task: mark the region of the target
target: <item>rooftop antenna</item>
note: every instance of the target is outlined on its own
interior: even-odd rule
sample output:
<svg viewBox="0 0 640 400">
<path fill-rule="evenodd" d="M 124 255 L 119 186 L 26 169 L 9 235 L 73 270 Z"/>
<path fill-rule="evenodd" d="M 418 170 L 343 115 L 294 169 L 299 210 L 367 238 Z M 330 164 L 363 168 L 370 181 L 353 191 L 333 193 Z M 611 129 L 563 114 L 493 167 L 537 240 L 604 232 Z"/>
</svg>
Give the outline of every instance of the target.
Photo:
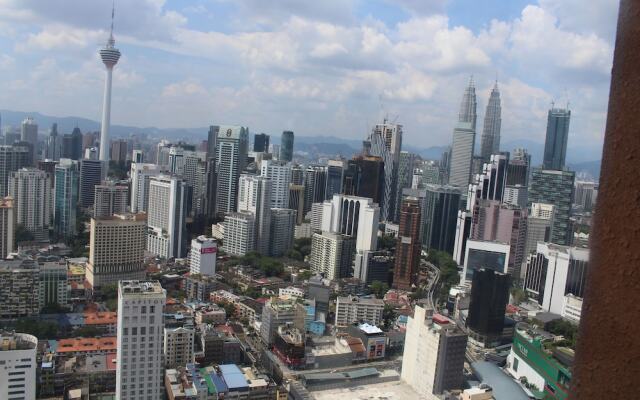
<svg viewBox="0 0 640 400">
<path fill-rule="evenodd" d="M 112 13 L 111 17 L 110 36 L 110 41 L 113 41 L 113 32 L 114 26 L 115 8 L 115 0 L 113 0 L 112 3 Z"/>
</svg>

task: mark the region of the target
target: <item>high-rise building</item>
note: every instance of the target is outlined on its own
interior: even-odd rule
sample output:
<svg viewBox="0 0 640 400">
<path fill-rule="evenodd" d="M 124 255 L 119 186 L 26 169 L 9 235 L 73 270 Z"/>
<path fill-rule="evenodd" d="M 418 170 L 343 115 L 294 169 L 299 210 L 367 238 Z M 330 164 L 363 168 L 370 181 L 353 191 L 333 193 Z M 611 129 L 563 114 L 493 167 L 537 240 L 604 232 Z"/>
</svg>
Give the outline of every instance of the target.
<svg viewBox="0 0 640 400">
<path fill-rule="evenodd" d="M 592 211 L 595 205 L 598 192 L 598 183 L 593 182 L 581 181 L 575 181 L 575 189 L 574 204 L 581 206 L 584 211 Z"/>
<path fill-rule="evenodd" d="M 544 169 L 534 169 L 532 175 L 529 190 L 528 198 L 529 204 L 534 203 L 540 203 L 553 204 L 555 211 L 551 241 L 553 243 L 567 246 L 570 242 L 571 229 L 569 223 L 571 208 L 573 201 L 573 192 L 575 177 L 575 172 L 571 171 L 548 170 Z"/>
<path fill-rule="evenodd" d="M 524 254 L 521 271 L 520 278 L 524 278 L 524 275 L 529 255 L 536 252 L 537 244 L 541 242 L 548 242 L 550 241 L 554 217 L 554 206 L 550 204 L 538 203 L 531 203 L 531 211 L 527 223 L 527 230 Z"/>
<path fill-rule="evenodd" d="M 269 255 L 270 231 L 270 224 L 271 220 L 270 216 L 272 185 L 271 179 L 259 176 L 248 174 L 241 174 L 239 181 L 238 204 L 237 212 L 248 212 L 254 215 L 255 225 L 255 250 L 261 254 Z"/>
<path fill-rule="evenodd" d="M 327 174 L 327 166 L 310 165 L 304 172 L 304 183 L 305 191 L 304 202 L 305 214 L 311 210 L 311 205 L 314 203 L 319 203 L 325 201 L 325 194 Z"/>
<path fill-rule="evenodd" d="M 105 183 L 100 185 L 95 185 L 95 197 L 93 214 L 94 218 L 108 217 L 114 214 L 121 214 L 127 212 L 127 206 L 129 198 L 129 187 L 125 185 L 120 185 L 110 181 L 105 181 Z"/>
<path fill-rule="evenodd" d="M 444 392 L 462 388 L 464 372 L 465 353 L 467 345 L 467 336 L 457 328 L 455 323 L 437 314 L 433 315 L 433 310 L 416 305 L 413 316 L 408 318 L 405 340 L 402 366 L 401 379 L 409 384 L 423 399 L 435 399 Z"/>
<path fill-rule="evenodd" d="M 344 173 L 343 190 L 344 194 L 370 198 L 377 204 L 381 204 L 384 193 L 384 162 L 381 157 L 369 156 L 354 156 L 354 159 L 348 161 L 347 167 Z"/>
<path fill-rule="evenodd" d="M 242 256 L 250 252 L 255 250 L 255 217 L 253 213 L 247 212 L 233 213 L 226 215 L 223 223 L 224 229 L 224 237 L 222 250 L 229 254 L 233 255 Z"/>
<path fill-rule="evenodd" d="M 589 269 L 589 249 L 563 246 L 547 243 L 538 243 L 535 255 L 530 253 L 527 267 L 524 288 L 532 299 L 536 302 L 546 311 L 560 315 L 563 310 L 566 295 L 572 295 L 582 299 L 585 294 L 586 280 Z"/>
<path fill-rule="evenodd" d="M 55 183 L 54 232 L 58 235 L 66 238 L 73 237 L 76 233 L 76 220 L 78 200 L 78 186 L 79 180 L 78 161 L 67 159 L 61 159 L 59 163 L 55 168 Z"/>
<path fill-rule="evenodd" d="M 130 175 L 131 179 L 131 198 L 130 205 L 132 213 L 147 212 L 149 201 L 149 186 L 151 178 L 160 174 L 160 167 L 155 164 L 133 163 L 132 162 Z"/>
<path fill-rule="evenodd" d="M 144 154 L 142 150 L 140 149 L 133 149 L 132 152 L 131 162 L 134 163 L 143 163 L 144 161 Z"/>
<path fill-rule="evenodd" d="M 14 200 L 12 197 L 0 198 L 0 260 L 5 258 L 14 251 L 14 243 L 15 239 L 14 235 L 15 231 Z"/>
<path fill-rule="evenodd" d="M 451 153 L 449 163 L 449 176 L 448 180 L 449 184 L 463 188 L 466 188 L 470 181 L 473 156 L 474 152 L 477 116 L 476 112 L 477 104 L 473 77 L 471 77 L 469 84 L 465 90 L 460 108 L 458 123 L 454 129 Z"/>
<path fill-rule="evenodd" d="M 370 298 L 362 298 L 350 295 L 343 297 L 337 297 L 336 301 L 335 322 L 335 326 L 345 327 L 357 323 L 365 322 L 371 325 L 378 326 L 382 324 L 383 320 L 384 301 L 382 299 Z"/>
<path fill-rule="evenodd" d="M 382 200 L 379 204 L 381 211 L 381 218 L 384 222 L 393 220 L 395 212 L 396 191 L 398 182 L 398 174 L 400 153 L 402 141 L 402 125 L 389 123 L 385 119 L 382 124 L 375 125 L 368 139 L 370 146 L 370 155 L 381 157 L 384 163 L 384 184 Z"/>
<path fill-rule="evenodd" d="M 513 186 L 505 186 L 504 191 L 503 202 L 508 204 L 522 208 L 527 208 L 528 187 L 518 184 Z"/>
<path fill-rule="evenodd" d="M 83 158 L 83 135 L 79 128 L 75 127 L 72 131 L 71 136 L 71 147 L 68 152 L 70 152 L 69 157 L 74 160 L 79 160 Z"/>
<path fill-rule="evenodd" d="M 100 51 L 101 58 L 106 68 L 105 85 L 104 89 L 103 106 L 100 140 L 100 153 L 99 157 L 100 161 L 107 162 L 109 161 L 109 136 L 110 124 L 111 102 L 112 79 L 113 69 L 117 63 L 121 55 L 119 51 L 115 46 L 115 41 L 113 35 L 113 26 L 114 12 L 112 9 L 112 19 L 110 36 L 105 46 Z"/>
<path fill-rule="evenodd" d="M 567 109 L 556 108 L 552 107 L 548 112 L 548 116 L 543 163 L 543 168 L 549 170 L 563 170 L 565 165 L 571 110 Z"/>
<path fill-rule="evenodd" d="M 264 133 L 259 133 L 261 134 L 255 134 L 254 136 L 253 151 L 256 152 L 267 152 L 269 148 L 269 139 L 270 139 L 269 135 L 268 135 Z"/>
<path fill-rule="evenodd" d="M 468 282 L 471 282 L 476 271 L 482 269 L 490 269 L 497 272 L 505 274 L 508 272 L 510 253 L 511 255 L 511 246 L 507 243 L 496 241 L 488 241 L 469 239 L 466 244 L 466 251 L 461 279 Z"/>
<path fill-rule="evenodd" d="M 61 158 L 62 150 L 62 137 L 58 136 L 57 123 L 53 123 L 48 137 L 45 149 L 45 159 L 56 161 Z"/>
<path fill-rule="evenodd" d="M 12 173 L 9 179 L 9 184 L 8 191 L 14 202 L 14 215 L 16 227 L 21 226 L 32 234 L 36 240 L 46 240 L 48 237 L 51 219 L 51 187 L 49 175 L 43 171 L 32 168 L 24 168 Z"/>
<path fill-rule="evenodd" d="M 489 98 L 486 109 L 483 128 L 483 132 L 481 138 L 481 150 L 480 154 L 484 162 L 488 162 L 491 156 L 491 155 L 499 153 L 501 124 L 501 110 L 500 93 L 498 89 L 498 85 L 496 81 Z"/>
<path fill-rule="evenodd" d="M 283 161 L 265 160 L 261 163 L 261 174 L 262 176 L 271 180 L 271 208 L 289 208 L 289 189 L 291 181 L 291 164 Z"/>
<path fill-rule="evenodd" d="M 164 327 L 164 343 L 163 347 L 165 366 L 168 369 L 183 366 L 194 361 L 194 342 L 195 332 L 193 328 L 180 326 L 178 327 Z"/>
<path fill-rule="evenodd" d="M 30 161 L 29 165 L 35 165 L 36 156 L 38 147 L 38 125 L 32 117 L 28 117 L 22 121 L 21 128 L 21 136 L 20 141 L 28 143 L 32 146 L 32 158 Z"/>
<path fill-rule="evenodd" d="M 424 186 L 426 191 L 425 200 L 425 210 L 423 218 L 423 244 L 429 249 L 433 249 L 453 254 L 456 231 L 456 225 L 461 196 L 461 192 L 459 188 L 453 186 L 428 184 Z"/>
<path fill-rule="evenodd" d="M 36 400 L 36 373 L 38 369 L 37 357 L 38 349 L 38 339 L 34 336 L 25 333 L 3 332 L 0 335 L 0 342 L 2 345 L 0 348 L 0 363 L 4 366 L 0 371 L 0 398 L 9 400 L 9 399 Z"/>
<path fill-rule="evenodd" d="M 292 183 L 289 187 L 289 200 L 288 204 L 289 208 L 296 211 L 296 224 L 299 225 L 303 223 L 305 217 L 304 212 L 304 185 L 297 185 Z"/>
<path fill-rule="evenodd" d="M 0 317 L 14 319 L 22 317 L 29 317 L 38 314 L 40 310 L 39 299 L 39 270 L 36 263 L 31 260 L 0 260 Z"/>
<path fill-rule="evenodd" d="M 368 285 L 375 281 L 383 282 L 385 283 L 389 281 L 389 274 L 392 264 L 392 257 L 385 251 L 363 251 L 356 254 L 354 265 L 354 278 L 356 278 Z"/>
<path fill-rule="evenodd" d="M 471 128 L 474 132 L 476 131 L 477 111 L 477 102 L 476 97 L 475 86 L 473 76 L 471 76 L 468 85 L 465 90 L 462 101 L 461 102 L 458 122 L 471 123 Z"/>
<path fill-rule="evenodd" d="M 217 139 L 219 132 L 220 127 L 215 125 L 211 125 L 208 130 L 207 143 L 207 160 L 211 159 L 215 159 L 217 153 L 216 149 Z"/>
<path fill-rule="evenodd" d="M 217 249 L 217 243 L 215 239 L 206 237 L 201 235 L 196 238 L 192 239 L 190 251 L 190 270 L 191 274 L 198 274 L 211 277 L 215 276 Z"/>
<path fill-rule="evenodd" d="M 294 131 L 283 131 L 281 138 L 281 144 L 280 151 L 278 159 L 281 160 L 291 162 L 293 158 L 294 138 Z"/>
<path fill-rule="evenodd" d="M 289 250 L 293 248 L 294 230 L 296 220 L 297 212 L 291 209 L 273 208 L 270 211 L 271 218 L 270 229 L 270 255 L 274 257 L 280 257 L 286 254 Z"/>
<path fill-rule="evenodd" d="M 402 290 L 409 290 L 416 281 L 420 260 L 420 253 L 422 245 L 420 234 L 421 233 L 422 215 L 421 205 L 417 197 L 405 197 L 403 201 L 400 213 L 400 220 L 396 244 L 396 255 L 394 272 L 393 287 Z"/>
<path fill-rule="evenodd" d="M 531 156 L 525 149 L 517 148 L 511 152 L 507 168 L 506 183 L 507 186 L 513 186 L 520 185 L 526 187 L 529 185 L 529 180 L 531 161 Z"/>
<path fill-rule="evenodd" d="M 102 182 L 104 162 L 96 159 L 85 159 L 80 160 L 79 164 L 80 170 L 80 188 L 79 193 L 80 205 L 85 208 L 89 208 L 94 205 L 95 197 L 95 187 Z"/>
<path fill-rule="evenodd" d="M 186 254 L 186 222 L 187 200 L 187 186 L 184 180 L 174 176 L 159 175 L 150 179 L 149 190 L 147 245 L 147 251 L 158 256 L 168 259 L 182 257 Z"/>
<path fill-rule="evenodd" d="M 66 308 L 68 305 L 69 295 L 68 269 L 65 261 L 45 261 L 38 263 L 39 275 L 39 305 L 40 309 L 51 306 L 55 308 Z"/>
<path fill-rule="evenodd" d="M 144 253 L 147 239 L 146 235 L 147 217 L 145 213 L 139 214 L 118 214 L 111 216 L 99 218 L 92 218 L 90 222 L 89 255 L 86 271 L 86 279 L 93 288 L 116 283 L 120 280 L 139 280 L 145 278 Z"/>
<path fill-rule="evenodd" d="M 118 289 L 118 304 L 116 374 L 116 398 L 120 400 L 155 400 L 163 397 L 163 374 L 164 370 L 163 355 L 163 337 L 164 329 L 163 308 L 166 301 L 166 292 L 158 281 L 120 281 Z"/>
<path fill-rule="evenodd" d="M 128 142 L 123 139 L 118 139 L 111 141 L 110 158 L 113 161 L 119 163 L 125 163 L 127 159 L 128 151 Z"/>
<path fill-rule="evenodd" d="M 13 145 L 4 145 L 0 147 L 0 196 L 4 197 L 8 195 L 8 184 L 11 173 L 25 167 L 29 166 L 29 148 L 25 146 Z"/>
<path fill-rule="evenodd" d="M 332 199 L 334 194 L 342 194 L 343 179 L 344 173 L 346 166 L 346 161 L 343 159 L 337 159 L 335 160 L 329 160 L 327 164 L 327 175 L 326 180 L 325 199 Z"/>
<path fill-rule="evenodd" d="M 377 250 L 377 233 L 380 216 L 380 209 L 371 199 L 362 197 L 342 195 L 334 195 L 332 199 L 324 202 L 322 209 L 322 222 L 321 231 L 338 233 L 356 238 L 356 248 L 358 251 L 363 250 Z"/>
<path fill-rule="evenodd" d="M 311 248 L 311 252 L 309 258 L 310 267 L 313 272 L 324 274 L 324 277 L 331 280 L 335 280 L 351 276 L 352 272 L 351 269 L 356 246 L 354 237 L 326 231 L 321 233 L 314 233 L 312 237 Z"/>
<path fill-rule="evenodd" d="M 466 320 L 466 326 L 470 331 L 470 335 L 476 340 L 484 343 L 493 342 L 495 337 L 501 335 L 504 327 L 505 312 L 509 299 L 509 291 L 511 283 L 511 279 L 510 275 L 496 272 L 490 269 L 481 269 L 474 272 L 472 284 L 468 316 Z"/>
<path fill-rule="evenodd" d="M 291 183 L 297 185 L 303 185 L 304 183 L 304 170 L 302 166 L 298 164 L 292 164 L 291 175 Z"/>
<path fill-rule="evenodd" d="M 238 183 L 240 175 L 245 168 L 247 160 L 248 134 L 249 134 L 248 128 L 239 126 L 220 126 L 217 141 L 216 164 L 217 182 L 216 197 L 217 211 L 221 213 L 230 213 L 236 211 L 238 192 Z"/>
<path fill-rule="evenodd" d="M 393 221 L 399 221 L 399 216 L 403 194 L 403 189 L 407 188 L 411 188 L 412 184 L 413 173 L 418 159 L 418 155 L 405 151 L 401 151 L 399 155 L 398 170 L 396 193 L 394 216 Z"/>
</svg>

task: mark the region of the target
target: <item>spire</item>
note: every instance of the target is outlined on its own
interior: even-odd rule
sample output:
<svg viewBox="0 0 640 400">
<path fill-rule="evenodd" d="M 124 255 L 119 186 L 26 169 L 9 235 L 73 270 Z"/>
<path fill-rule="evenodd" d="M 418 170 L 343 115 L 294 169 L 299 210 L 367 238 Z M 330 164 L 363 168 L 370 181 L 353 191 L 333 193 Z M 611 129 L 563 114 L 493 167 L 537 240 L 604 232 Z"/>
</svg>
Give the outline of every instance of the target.
<svg viewBox="0 0 640 400">
<path fill-rule="evenodd" d="M 475 132 L 477 115 L 476 111 L 477 105 L 475 89 L 474 80 L 473 75 L 471 75 L 468 86 L 465 90 L 462 101 L 460 107 L 459 118 L 459 122 L 464 122 L 471 123 L 472 128 Z"/>
<path fill-rule="evenodd" d="M 501 105 L 500 94 L 498 89 L 497 78 L 496 80 L 493 89 L 491 90 L 486 109 L 482 135 L 481 140 L 481 148 L 480 155 L 487 163 L 491 156 L 491 155 L 499 153 L 501 124 Z"/>
<path fill-rule="evenodd" d="M 111 25 L 110 28 L 110 41 L 114 41 L 113 36 L 114 21 L 115 13 L 115 0 L 113 0 L 112 5 Z"/>
</svg>

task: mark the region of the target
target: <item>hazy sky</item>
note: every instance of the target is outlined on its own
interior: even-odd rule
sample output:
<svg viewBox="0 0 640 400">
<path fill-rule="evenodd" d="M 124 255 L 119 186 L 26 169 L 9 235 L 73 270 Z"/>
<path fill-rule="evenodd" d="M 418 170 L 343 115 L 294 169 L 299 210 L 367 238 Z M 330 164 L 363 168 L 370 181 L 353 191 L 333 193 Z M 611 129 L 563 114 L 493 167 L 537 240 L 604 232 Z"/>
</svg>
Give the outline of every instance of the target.
<svg viewBox="0 0 640 400">
<path fill-rule="evenodd" d="M 565 106 L 568 98 L 572 112 L 570 143 L 599 146 L 603 137 L 617 10 L 616 0 L 489 0 L 131 0 L 116 0 L 115 39 L 122 56 L 114 74 L 112 123 L 164 127 L 198 127 L 215 123 L 248 125 L 253 132 L 278 133 L 288 128 L 300 135 L 329 135 L 361 139 L 372 124 L 386 114 L 405 126 L 405 142 L 420 146 L 449 144 L 460 101 L 470 74 L 474 74 L 478 96 L 478 124 L 480 128 L 490 89 L 497 75 L 502 97 L 502 136 L 504 141 L 523 138 L 543 142 L 547 110 L 552 100 Z M 104 71 L 97 52 L 108 36 L 112 0 L 0 0 L 0 108 L 100 119 Z"/>
</svg>

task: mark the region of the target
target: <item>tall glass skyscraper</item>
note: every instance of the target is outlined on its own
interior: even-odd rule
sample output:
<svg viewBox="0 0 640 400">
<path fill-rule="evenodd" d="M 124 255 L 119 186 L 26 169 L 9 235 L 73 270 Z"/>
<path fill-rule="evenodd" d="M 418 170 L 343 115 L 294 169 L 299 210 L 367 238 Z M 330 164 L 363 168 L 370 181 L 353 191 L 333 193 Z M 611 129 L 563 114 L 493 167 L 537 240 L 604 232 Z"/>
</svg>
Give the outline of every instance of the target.
<svg viewBox="0 0 640 400">
<path fill-rule="evenodd" d="M 492 154 L 496 154 L 499 152 L 501 123 L 501 114 L 500 93 L 496 82 L 491 92 L 487 106 L 484 121 L 483 131 L 481 139 L 481 156 L 484 162 L 488 162 Z"/>
<path fill-rule="evenodd" d="M 78 201 L 78 184 L 79 180 L 78 161 L 67 159 L 61 159 L 59 164 L 55 168 L 55 198 L 54 221 L 54 230 L 57 235 L 64 237 L 71 237 L 76 234 L 76 216 Z"/>
<path fill-rule="evenodd" d="M 281 139 L 281 145 L 279 157 L 280 160 L 288 161 L 292 161 L 293 154 L 294 136 L 294 131 L 283 131 Z"/>
<path fill-rule="evenodd" d="M 564 171 L 540 169 L 534 169 L 532 175 L 529 190 L 529 195 L 528 200 L 529 204 L 534 203 L 544 203 L 553 205 L 555 209 L 555 213 L 551 238 L 552 243 L 563 245 L 569 245 L 571 241 L 571 230 L 569 224 L 569 220 L 573 198 L 573 191 L 575 179 L 575 172 L 571 171 Z"/>
<path fill-rule="evenodd" d="M 567 147 L 570 118 L 571 113 L 569 109 L 552 108 L 548 113 L 548 118 L 545 143 L 543 165 L 545 169 L 554 170 L 562 170 L 565 165 L 566 153 Z"/>
</svg>

